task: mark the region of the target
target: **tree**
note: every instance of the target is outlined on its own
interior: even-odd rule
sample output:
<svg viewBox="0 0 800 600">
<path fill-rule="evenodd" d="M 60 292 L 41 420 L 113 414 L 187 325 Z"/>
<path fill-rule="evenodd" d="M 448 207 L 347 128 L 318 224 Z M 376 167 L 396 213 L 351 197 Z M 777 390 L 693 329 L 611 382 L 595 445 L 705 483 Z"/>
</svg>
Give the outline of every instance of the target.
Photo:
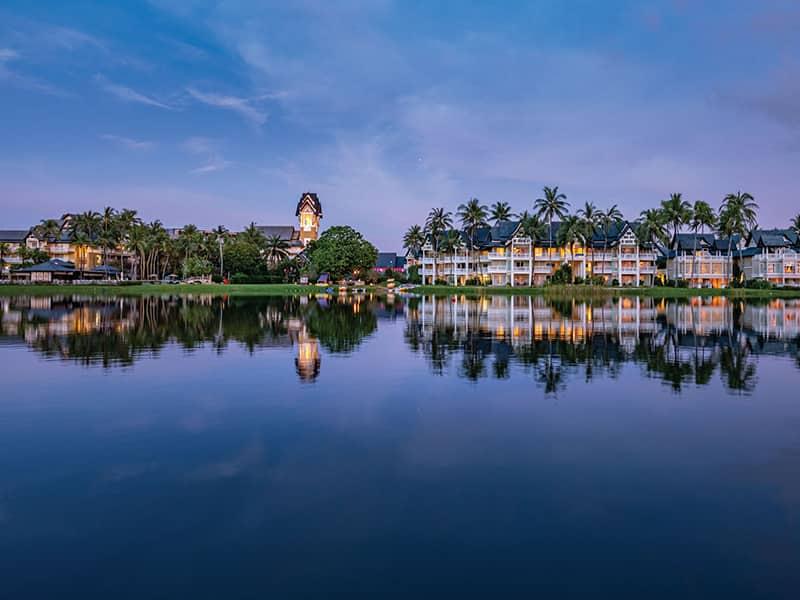
<svg viewBox="0 0 800 600">
<path fill-rule="evenodd" d="M 4 242 L 0 242 L 0 278 L 2 275 L 2 270 L 6 263 L 5 258 L 11 254 L 11 249 L 10 244 Z"/>
<path fill-rule="evenodd" d="M 623 221 L 623 215 L 615 203 L 606 211 L 600 213 L 599 221 L 601 226 L 604 242 L 604 255 L 607 253 L 608 238 L 611 230 L 611 227 L 617 225 Z M 607 257 L 604 256 L 604 261 Z"/>
<path fill-rule="evenodd" d="M 40 222 L 40 224 L 35 227 L 35 232 L 38 237 L 42 238 L 46 241 L 51 242 L 58 240 L 59 236 L 60 236 L 62 227 L 60 221 L 53 219 L 45 219 Z"/>
<path fill-rule="evenodd" d="M 419 254 L 425 242 L 425 235 L 423 229 L 418 225 L 412 225 L 405 233 L 403 239 L 403 247 L 416 258 Z"/>
<path fill-rule="evenodd" d="M 591 260 L 593 266 L 593 241 L 594 235 L 599 223 L 602 213 L 592 202 L 586 202 L 583 208 L 579 209 L 577 213 L 580 218 L 582 219 L 587 240 L 587 247 L 592 253 Z"/>
<path fill-rule="evenodd" d="M 672 193 L 669 199 L 661 202 L 661 209 L 666 222 L 672 226 L 673 234 L 673 238 L 672 242 L 673 248 L 676 252 L 676 265 L 680 266 L 680 262 L 677 262 L 677 256 L 678 240 L 677 236 L 679 231 L 682 226 L 688 223 L 691 217 L 691 206 L 689 202 L 682 200 L 682 193 Z M 681 279 L 681 275 L 676 269 L 676 277 Z"/>
<path fill-rule="evenodd" d="M 491 206 L 491 209 L 489 219 L 496 224 L 510 221 L 513 216 L 510 205 L 505 202 L 497 202 Z"/>
<path fill-rule="evenodd" d="M 254 222 L 251 222 L 247 228 L 237 236 L 254 245 L 263 250 L 266 242 L 266 239 L 263 234 L 259 231 Z"/>
<path fill-rule="evenodd" d="M 721 230 L 725 231 L 728 236 L 729 273 L 732 281 L 733 275 L 732 246 L 734 234 L 744 238 L 750 230 L 756 228 L 758 207 L 752 195 L 746 192 L 739 191 L 735 194 L 730 193 L 725 196 L 720 211 L 719 225 Z"/>
<path fill-rule="evenodd" d="M 86 211 L 72 217 L 69 222 L 69 232 L 74 242 L 78 248 L 79 267 L 83 270 L 87 269 L 86 259 L 88 248 L 97 242 L 100 232 L 100 214 L 94 211 Z"/>
<path fill-rule="evenodd" d="M 558 185 L 552 188 L 545 186 L 543 190 L 544 197 L 536 199 L 534 206 L 537 216 L 547 220 L 549 230 L 548 237 L 550 249 L 552 247 L 552 221 L 554 217 L 563 218 L 569 207 L 566 195 L 558 192 Z"/>
<path fill-rule="evenodd" d="M 288 257 L 289 253 L 288 248 L 289 248 L 288 243 L 279 236 L 271 236 L 266 239 L 264 250 L 264 254 L 268 264 L 273 266 Z"/>
<path fill-rule="evenodd" d="M 564 246 L 569 246 L 570 250 L 570 258 L 574 253 L 574 246 L 576 242 L 585 243 L 585 228 L 582 219 L 576 215 L 571 215 L 566 217 L 559 228 L 558 237 L 558 244 Z M 572 283 L 574 281 L 573 272 L 570 266 L 569 282 Z"/>
<path fill-rule="evenodd" d="M 103 262 L 104 266 L 108 267 L 108 250 L 117 247 L 120 238 L 118 227 L 117 214 L 114 208 L 110 207 L 105 207 L 103 212 L 100 217 L 100 232 L 97 240 L 101 247 L 103 252 Z M 108 272 L 106 269 L 105 276 L 108 277 Z"/>
<path fill-rule="evenodd" d="M 689 225 L 694 234 L 693 247 L 693 257 L 692 272 L 691 276 L 694 277 L 696 271 L 697 251 L 697 234 L 699 230 L 704 235 L 706 227 L 712 229 L 716 226 L 717 220 L 715 212 L 711 206 L 706 202 L 699 200 L 693 206 Z"/>
<path fill-rule="evenodd" d="M 310 242 L 306 251 L 312 268 L 318 273 L 327 272 L 335 279 L 340 279 L 349 275 L 357 275 L 370 269 L 374 266 L 377 258 L 377 249 L 358 232 L 349 226 L 334 226 L 322 233 L 318 239 Z"/>
<path fill-rule="evenodd" d="M 132 209 L 123 209 L 117 213 L 118 244 L 121 251 L 127 251 L 127 239 L 135 225 L 139 224 L 140 220 L 137 215 L 137 211 Z M 125 255 L 120 251 L 119 258 L 120 270 L 124 279 L 125 273 Z"/>
<path fill-rule="evenodd" d="M 213 267 L 207 259 L 197 256 L 189 257 L 184 260 L 182 265 L 183 277 L 198 277 L 210 275 L 213 269 Z"/>
<path fill-rule="evenodd" d="M 264 268 L 261 250 L 252 240 L 245 236 L 238 235 L 225 242 L 223 250 L 224 263 L 229 273 L 241 273 L 250 276 L 261 274 Z"/>
<path fill-rule="evenodd" d="M 665 246 L 668 246 L 669 235 L 667 230 L 667 226 L 664 215 L 659 209 L 646 209 L 641 212 L 639 220 L 637 222 L 637 236 L 642 240 L 648 243 L 659 243 Z"/>
<path fill-rule="evenodd" d="M 433 272 L 433 280 L 436 281 L 437 277 L 437 263 L 440 239 L 443 233 L 452 227 L 452 218 L 451 213 L 442 208 L 433 208 L 426 219 L 425 229 L 426 233 L 430 236 L 431 244 L 434 253 Z"/>
<path fill-rule="evenodd" d="M 799 237 L 800 235 L 800 214 L 798 214 L 792 219 L 791 224 L 791 228 Z"/>
<path fill-rule="evenodd" d="M 468 244 L 473 262 L 475 262 L 474 250 L 475 232 L 478 227 L 485 226 L 488 215 L 488 210 L 486 206 L 480 204 L 478 198 L 472 198 L 465 204 L 459 205 L 457 215 L 461 222 L 462 226 L 467 234 Z"/>
</svg>

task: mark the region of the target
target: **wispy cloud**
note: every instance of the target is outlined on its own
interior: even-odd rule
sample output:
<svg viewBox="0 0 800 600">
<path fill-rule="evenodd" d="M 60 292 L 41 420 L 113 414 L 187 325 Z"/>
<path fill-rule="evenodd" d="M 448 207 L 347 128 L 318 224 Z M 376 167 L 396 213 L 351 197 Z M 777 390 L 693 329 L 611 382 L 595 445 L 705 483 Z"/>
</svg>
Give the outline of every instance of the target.
<svg viewBox="0 0 800 600">
<path fill-rule="evenodd" d="M 207 105 L 235 112 L 251 123 L 257 126 L 263 125 L 267 119 L 267 114 L 253 106 L 251 100 L 239 97 L 202 92 L 194 88 L 187 88 L 187 93 L 196 100 Z"/>
<path fill-rule="evenodd" d="M 106 134 L 99 136 L 105 140 L 120 145 L 128 149 L 140 151 L 148 150 L 154 147 L 155 143 L 150 141 L 138 140 L 122 136 L 110 134 Z"/>
<path fill-rule="evenodd" d="M 190 154 L 203 157 L 205 163 L 189 171 L 191 174 L 202 174 L 221 171 L 226 169 L 234 163 L 225 159 L 218 150 L 216 142 L 208 138 L 198 136 L 189 138 L 182 144 L 183 149 Z"/>
<path fill-rule="evenodd" d="M 136 103 L 168 110 L 175 110 L 175 107 L 160 101 L 153 97 L 135 90 L 129 87 L 117 84 L 110 81 L 103 76 L 99 74 L 95 76 L 95 80 L 100 87 L 105 91 L 123 101 L 127 102 Z"/>
<path fill-rule="evenodd" d="M 8 48 L 0 48 L 0 82 L 4 82 L 17 88 L 59 97 L 69 97 L 71 94 L 57 87 L 37 78 L 22 74 L 16 70 L 8 67 L 7 64 L 13 61 L 20 59 L 21 55 L 15 50 Z"/>
</svg>

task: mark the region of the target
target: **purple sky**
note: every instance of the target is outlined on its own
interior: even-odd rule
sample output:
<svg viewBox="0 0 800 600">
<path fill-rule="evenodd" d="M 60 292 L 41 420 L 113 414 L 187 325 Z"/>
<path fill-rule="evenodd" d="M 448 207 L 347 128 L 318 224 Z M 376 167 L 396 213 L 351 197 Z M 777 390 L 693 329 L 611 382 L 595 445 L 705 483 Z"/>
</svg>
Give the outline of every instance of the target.
<svg viewBox="0 0 800 600">
<path fill-rule="evenodd" d="M 110 205 L 137 209 L 142 217 L 176 227 L 192 221 L 200 226 L 293 223 L 295 202 L 302 191 L 317 191 L 325 211 L 324 225 L 352 224 L 383 250 L 399 249 L 402 232 L 436 205 L 453 209 L 473 195 L 486 204 L 507 200 L 517 212 L 530 207 L 544 185 L 558 185 L 575 207 L 589 200 L 604 208 L 616 202 L 630 219 L 675 191 L 718 205 L 725 193 L 742 189 L 757 197 L 763 226 L 784 226 L 800 209 L 795 190 L 800 156 L 800 6 L 788 1 L 663 2 L 581 1 L 507 2 L 468 7 L 462 2 L 393 2 L 389 0 L 270 2 L 159 1 L 63 5 L 59 2 L 9 1 L 0 10 L 0 228 L 26 227 L 48 217 Z"/>
</svg>

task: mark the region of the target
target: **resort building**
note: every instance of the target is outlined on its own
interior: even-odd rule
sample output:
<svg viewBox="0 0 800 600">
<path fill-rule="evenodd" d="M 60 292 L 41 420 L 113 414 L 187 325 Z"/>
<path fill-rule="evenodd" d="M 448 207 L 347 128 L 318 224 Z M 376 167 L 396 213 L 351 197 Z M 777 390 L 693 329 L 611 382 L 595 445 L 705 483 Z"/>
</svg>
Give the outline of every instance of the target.
<svg viewBox="0 0 800 600">
<path fill-rule="evenodd" d="M 64 214 L 61 218 L 56 220 L 58 231 L 54 233 L 41 231 L 35 227 L 30 229 L 25 239 L 25 245 L 30 250 L 39 250 L 46 253 L 50 259 L 55 259 L 75 265 L 79 271 L 89 271 L 103 264 L 104 256 L 104 251 L 93 239 L 88 242 L 78 240 L 72 230 L 72 222 L 75 217 L 71 214 Z M 119 263 L 124 260 L 129 261 L 133 255 L 122 248 L 107 248 L 105 254 L 110 262 Z"/>
<path fill-rule="evenodd" d="M 4 245 L 5 249 L 1 258 L 3 263 L 0 266 L 3 274 L 7 273 L 11 267 L 22 263 L 22 259 L 19 255 L 19 250 L 25 246 L 29 230 L 0 230 L 0 244 Z"/>
<path fill-rule="evenodd" d="M 720 238 L 712 234 L 681 234 L 674 237 L 667 253 L 666 267 L 666 278 L 670 280 L 686 280 L 691 288 L 724 288 L 728 286 L 734 274 L 734 260 L 742 246 L 740 236 L 736 235 L 731 238 Z"/>
<path fill-rule="evenodd" d="M 316 193 L 304 192 L 297 203 L 295 216 L 298 220 L 298 228 L 291 225 L 255 225 L 259 232 L 266 238 L 277 237 L 287 243 L 290 256 L 296 256 L 304 250 L 309 242 L 318 238 L 321 220 L 323 215 L 321 203 Z"/>
<path fill-rule="evenodd" d="M 460 241 L 455 251 L 446 253 L 435 251 L 430 238 L 423 247 L 421 260 L 423 280 L 427 285 L 441 279 L 458 286 L 476 278 L 491 286 L 528 286 L 545 284 L 563 264 L 571 266 L 573 277 L 585 279 L 599 276 L 604 282 L 636 287 L 653 285 L 656 273 L 657 249 L 655 245 L 638 237 L 633 223 L 623 221 L 614 225 L 606 231 L 596 230 L 590 240 L 566 246 L 558 244 L 560 223 L 553 223 L 549 234 L 533 240 L 525 234 L 519 221 L 500 222 L 495 226 L 477 228 L 471 241 L 467 232 L 459 231 Z"/>
<path fill-rule="evenodd" d="M 379 252 L 375 263 L 374 270 L 382 273 L 387 271 L 402 272 L 405 270 L 406 264 L 406 258 L 402 256 L 398 256 L 396 252 Z"/>
<path fill-rule="evenodd" d="M 746 246 L 741 252 L 736 254 L 740 262 L 740 268 L 746 280 L 764 280 L 776 285 L 787 286 L 800 286 L 800 238 L 796 232 L 786 229 L 773 229 L 771 230 L 754 230 L 750 235 Z"/>
</svg>

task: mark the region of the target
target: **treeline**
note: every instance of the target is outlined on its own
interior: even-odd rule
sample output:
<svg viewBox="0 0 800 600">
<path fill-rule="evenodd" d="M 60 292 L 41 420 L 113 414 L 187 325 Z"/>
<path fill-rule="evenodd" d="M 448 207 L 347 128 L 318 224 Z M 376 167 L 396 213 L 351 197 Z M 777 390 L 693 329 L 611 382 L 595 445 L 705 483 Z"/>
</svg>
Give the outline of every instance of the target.
<svg viewBox="0 0 800 600">
<path fill-rule="evenodd" d="M 418 253 L 428 240 L 435 252 L 450 253 L 462 244 L 462 238 L 454 228 L 456 222 L 466 234 L 470 244 L 478 228 L 516 220 L 520 220 L 523 233 L 536 242 L 568 246 L 599 238 L 606 241 L 616 226 L 625 220 L 616 203 L 604 211 L 589 201 L 573 212 L 565 194 L 556 187 L 543 187 L 543 195 L 535 200 L 531 209 L 515 215 L 509 203 L 499 201 L 487 208 L 476 197 L 459 206 L 455 214 L 443 208 L 432 208 L 423 225 L 413 225 L 405 232 L 403 244 L 411 253 Z M 726 194 L 716 211 L 708 202 L 698 200 L 693 203 L 684 200 L 681 193 L 673 193 L 657 207 L 643 210 L 634 222 L 639 238 L 647 242 L 656 242 L 666 247 L 670 246 L 676 235 L 685 229 L 694 233 L 712 232 L 730 240 L 737 234 L 744 238 L 758 226 L 757 212 L 759 207 L 751 193 L 741 192 Z M 800 213 L 791 220 L 790 228 L 800 235 Z M 555 220 L 561 222 L 554 240 L 552 224 Z"/>
</svg>

